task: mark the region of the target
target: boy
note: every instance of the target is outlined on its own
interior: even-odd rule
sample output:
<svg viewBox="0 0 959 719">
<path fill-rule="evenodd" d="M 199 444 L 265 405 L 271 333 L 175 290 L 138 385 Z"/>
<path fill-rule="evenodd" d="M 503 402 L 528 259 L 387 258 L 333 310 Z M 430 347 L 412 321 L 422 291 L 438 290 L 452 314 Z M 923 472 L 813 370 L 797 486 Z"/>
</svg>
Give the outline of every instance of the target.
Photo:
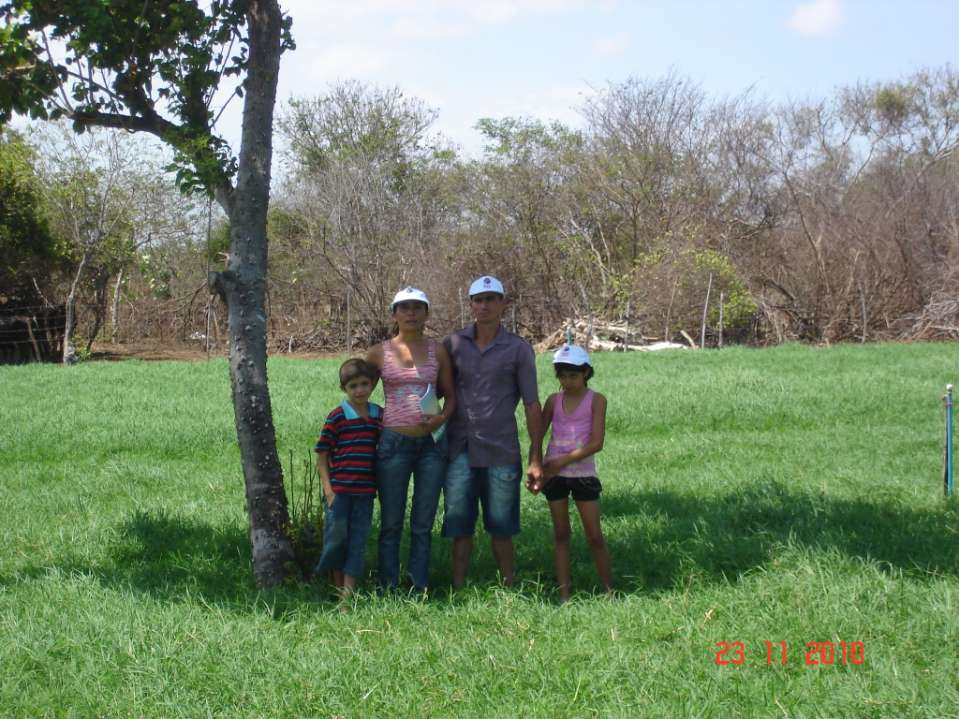
<svg viewBox="0 0 959 719">
<path fill-rule="evenodd" d="M 317 572 L 333 571 L 334 583 L 342 598 L 352 594 L 364 570 L 364 553 L 371 526 L 374 498 L 376 494 L 375 460 L 383 410 L 368 400 L 379 378 L 379 371 L 363 359 L 349 359 L 339 369 L 340 385 L 347 398 L 328 415 L 315 447 L 325 503 L 324 543 L 322 553 L 316 568 Z"/>
</svg>

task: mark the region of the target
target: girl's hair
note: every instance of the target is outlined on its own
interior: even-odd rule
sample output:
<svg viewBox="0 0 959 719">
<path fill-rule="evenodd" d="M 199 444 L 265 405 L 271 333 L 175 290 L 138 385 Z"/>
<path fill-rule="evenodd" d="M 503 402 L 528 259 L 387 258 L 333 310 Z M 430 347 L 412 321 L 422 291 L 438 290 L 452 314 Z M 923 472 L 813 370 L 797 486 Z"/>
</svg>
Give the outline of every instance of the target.
<svg viewBox="0 0 959 719">
<path fill-rule="evenodd" d="M 365 377 L 375 384 L 378 380 L 380 376 L 379 370 L 373 365 L 362 359 L 354 358 L 346 360 L 340 367 L 339 372 L 340 386 L 342 390 L 348 382 L 358 377 Z"/>
<path fill-rule="evenodd" d="M 594 371 L 591 365 L 587 364 L 583 365 L 576 365 L 565 363 L 554 363 L 554 368 L 557 378 L 561 372 L 582 372 L 585 376 L 584 384 L 588 384 L 588 380 L 594 376 Z"/>
<path fill-rule="evenodd" d="M 391 316 L 396 314 L 397 308 L 398 305 L 404 302 L 417 302 L 425 306 L 426 315 L 429 316 L 430 312 L 430 307 L 427 303 L 417 300 L 404 300 L 395 303 L 391 308 Z"/>
<path fill-rule="evenodd" d="M 390 330 L 390 337 L 396 337 L 399 333 L 399 324 L 394 320 L 391 325 Z M 426 315 L 428 319 L 430 312 L 430 307 L 428 304 L 420 302 L 421 303 L 419 304 L 424 304 L 426 311 Z M 391 309 L 391 316 L 395 316 L 396 312 L 396 304 Z M 419 302 L 418 300 L 409 300 L 411 301 L 415 301 Z"/>
</svg>

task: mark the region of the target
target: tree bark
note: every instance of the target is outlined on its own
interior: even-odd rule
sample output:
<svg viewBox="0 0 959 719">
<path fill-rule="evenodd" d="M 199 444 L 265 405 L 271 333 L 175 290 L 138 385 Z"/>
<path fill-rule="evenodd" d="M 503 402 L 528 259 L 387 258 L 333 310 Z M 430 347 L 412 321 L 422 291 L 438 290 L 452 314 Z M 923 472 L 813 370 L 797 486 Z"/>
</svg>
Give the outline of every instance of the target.
<svg viewBox="0 0 959 719">
<path fill-rule="evenodd" d="M 230 218 L 230 252 L 227 271 L 210 274 L 211 285 L 226 302 L 228 314 L 230 367 L 235 420 L 245 484 L 254 575 L 258 588 L 275 586 L 291 573 L 294 553 L 287 533 L 289 514 L 283 483 L 282 467 L 278 457 L 267 377 L 265 290 L 267 263 L 266 227 L 272 154 L 272 122 L 280 57 L 281 11 L 276 0 L 251 0 L 248 11 L 250 60 L 246 81 L 238 175 L 235 190 L 221 188 L 216 197 Z"/>
<path fill-rule="evenodd" d="M 94 315 L 94 324 L 87 338 L 87 342 L 85 350 L 88 356 L 92 350 L 92 346 L 98 335 L 104 323 L 106 312 L 106 289 L 110 279 L 109 274 L 101 267 L 95 276 L 94 285 L 94 301 L 93 305 Z"/>
<path fill-rule="evenodd" d="M 113 294 L 111 314 L 111 344 L 117 344 L 119 326 L 119 309 L 121 293 L 121 288 L 125 269 L 121 267 L 118 272 Z"/>
<path fill-rule="evenodd" d="M 73 340 L 76 322 L 76 297 L 79 285 L 88 257 L 88 251 L 84 250 L 65 303 L 65 321 L 63 343 L 62 364 L 71 365 L 76 363 L 76 351 Z"/>
</svg>

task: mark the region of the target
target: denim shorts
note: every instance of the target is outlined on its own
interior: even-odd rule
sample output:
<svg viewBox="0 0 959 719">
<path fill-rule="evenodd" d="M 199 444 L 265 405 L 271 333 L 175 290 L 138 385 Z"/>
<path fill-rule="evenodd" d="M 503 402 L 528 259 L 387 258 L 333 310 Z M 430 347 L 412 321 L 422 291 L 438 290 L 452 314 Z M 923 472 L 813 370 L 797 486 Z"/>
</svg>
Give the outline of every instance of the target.
<svg viewBox="0 0 959 719">
<path fill-rule="evenodd" d="M 476 468 L 470 466 L 468 452 L 462 452 L 449 461 L 444 486 L 444 516 L 442 532 L 443 537 L 464 537 L 474 535 L 479 506 L 482 505 L 484 526 L 487 532 L 493 536 L 506 537 L 520 533 L 519 509 L 521 468 L 519 464 L 499 465 L 490 467 Z"/>
</svg>

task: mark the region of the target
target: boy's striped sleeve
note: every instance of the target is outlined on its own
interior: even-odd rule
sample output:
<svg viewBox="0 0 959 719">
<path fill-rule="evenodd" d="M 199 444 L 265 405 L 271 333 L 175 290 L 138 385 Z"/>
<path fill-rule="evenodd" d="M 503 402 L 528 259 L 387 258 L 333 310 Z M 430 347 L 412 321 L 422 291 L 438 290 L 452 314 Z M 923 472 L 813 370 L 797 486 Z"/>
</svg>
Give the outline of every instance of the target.
<svg viewBox="0 0 959 719">
<path fill-rule="evenodd" d="M 314 452 L 331 452 L 336 445 L 337 439 L 339 432 L 339 421 L 342 417 L 342 410 L 339 407 L 328 415 L 314 448 Z"/>
</svg>

